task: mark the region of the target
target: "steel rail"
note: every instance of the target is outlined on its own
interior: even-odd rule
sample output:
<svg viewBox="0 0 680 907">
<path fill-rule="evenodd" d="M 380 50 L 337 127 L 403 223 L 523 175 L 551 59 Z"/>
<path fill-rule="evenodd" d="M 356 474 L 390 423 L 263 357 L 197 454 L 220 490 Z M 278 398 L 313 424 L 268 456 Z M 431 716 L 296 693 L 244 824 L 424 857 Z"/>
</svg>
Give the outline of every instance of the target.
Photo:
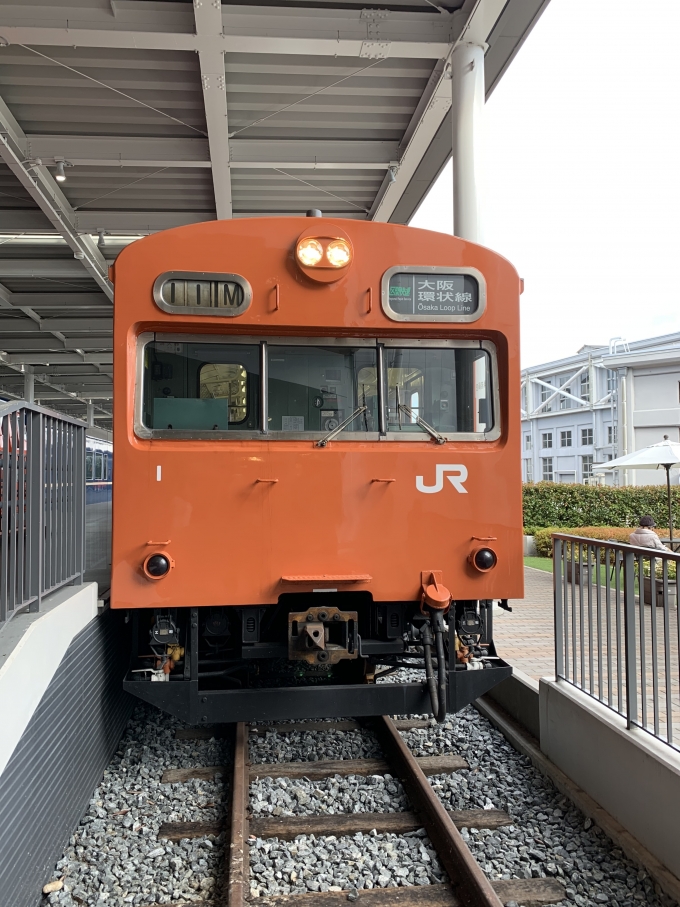
<svg viewBox="0 0 680 907">
<path fill-rule="evenodd" d="M 222 902 L 229 907 L 244 907 L 245 897 L 248 890 L 249 864 L 246 854 L 248 831 L 248 822 L 247 815 L 249 782 L 248 763 L 248 725 L 240 721 L 235 728 L 234 764 L 233 771 L 230 832 L 228 860 L 228 879 L 226 889 L 226 898 Z"/>
<path fill-rule="evenodd" d="M 491 884 L 482 871 L 422 770 L 389 716 L 381 716 L 375 720 L 375 729 L 386 759 L 393 767 L 394 774 L 400 777 L 413 807 L 419 815 L 442 864 L 447 872 L 455 895 L 465 907 L 504 907 Z"/>
</svg>

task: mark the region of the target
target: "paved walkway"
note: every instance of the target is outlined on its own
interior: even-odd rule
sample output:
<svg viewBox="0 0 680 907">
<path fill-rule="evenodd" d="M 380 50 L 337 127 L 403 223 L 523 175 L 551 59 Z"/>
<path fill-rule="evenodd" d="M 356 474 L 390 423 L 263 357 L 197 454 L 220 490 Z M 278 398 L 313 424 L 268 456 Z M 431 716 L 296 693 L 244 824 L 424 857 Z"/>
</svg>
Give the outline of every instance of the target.
<svg viewBox="0 0 680 907">
<path fill-rule="evenodd" d="M 546 676 L 554 676 L 554 614 L 552 573 L 525 566 L 525 599 L 508 602 L 513 611 L 509 613 L 498 608 L 494 609 L 494 637 L 498 654 L 526 674 L 536 680 Z"/>
</svg>

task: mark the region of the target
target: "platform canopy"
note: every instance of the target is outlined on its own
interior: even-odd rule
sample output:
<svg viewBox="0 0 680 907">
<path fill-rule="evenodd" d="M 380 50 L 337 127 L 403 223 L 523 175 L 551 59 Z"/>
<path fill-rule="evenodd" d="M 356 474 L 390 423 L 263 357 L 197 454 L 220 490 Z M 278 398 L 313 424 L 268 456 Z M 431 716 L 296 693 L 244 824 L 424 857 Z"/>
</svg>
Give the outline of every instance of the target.
<svg viewBox="0 0 680 907">
<path fill-rule="evenodd" d="M 330 216 L 407 223 L 451 155 L 451 56 L 458 45 L 472 42 L 485 48 L 485 92 L 488 99 L 549 0 L 395 0 L 376 4 L 343 0 L 271 0 L 267 2 L 222 3 L 218 0 L 0 0 L 0 395 L 10 399 L 35 392 L 35 400 L 78 416 L 88 411 L 100 426 L 110 424 L 112 341 L 112 291 L 106 267 L 125 244 L 152 231 L 218 218 L 300 214 L 315 206 Z"/>
</svg>

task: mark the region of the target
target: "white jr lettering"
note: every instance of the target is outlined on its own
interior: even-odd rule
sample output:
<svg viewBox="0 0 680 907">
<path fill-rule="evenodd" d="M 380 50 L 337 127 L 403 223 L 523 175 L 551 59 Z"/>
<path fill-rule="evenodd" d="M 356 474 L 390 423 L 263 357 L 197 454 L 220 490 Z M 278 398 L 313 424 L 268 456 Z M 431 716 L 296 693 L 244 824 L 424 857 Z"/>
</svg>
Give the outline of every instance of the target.
<svg viewBox="0 0 680 907">
<path fill-rule="evenodd" d="M 468 472 L 466 466 L 459 464 L 437 464 L 435 470 L 435 485 L 424 485 L 424 476 L 416 476 L 416 488 L 419 492 L 429 494 L 441 492 L 444 487 L 444 476 L 448 473 L 452 473 L 446 476 L 458 493 L 464 494 L 468 492 L 463 483 L 467 480 Z"/>
</svg>

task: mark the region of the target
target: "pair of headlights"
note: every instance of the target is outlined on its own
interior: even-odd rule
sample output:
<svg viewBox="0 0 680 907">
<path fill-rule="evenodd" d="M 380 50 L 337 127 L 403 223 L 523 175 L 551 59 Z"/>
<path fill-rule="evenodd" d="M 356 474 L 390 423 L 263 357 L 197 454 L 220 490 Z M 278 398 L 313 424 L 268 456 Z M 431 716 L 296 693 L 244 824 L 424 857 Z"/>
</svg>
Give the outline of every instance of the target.
<svg viewBox="0 0 680 907">
<path fill-rule="evenodd" d="M 296 256 L 300 264 L 305 268 L 324 267 L 339 269 L 346 267 L 352 260 L 352 251 L 349 242 L 344 239 L 336 239 L 329 241 L 313 237 L 306 237 L 298 241 L 296 249 Z"/>
</svg>

